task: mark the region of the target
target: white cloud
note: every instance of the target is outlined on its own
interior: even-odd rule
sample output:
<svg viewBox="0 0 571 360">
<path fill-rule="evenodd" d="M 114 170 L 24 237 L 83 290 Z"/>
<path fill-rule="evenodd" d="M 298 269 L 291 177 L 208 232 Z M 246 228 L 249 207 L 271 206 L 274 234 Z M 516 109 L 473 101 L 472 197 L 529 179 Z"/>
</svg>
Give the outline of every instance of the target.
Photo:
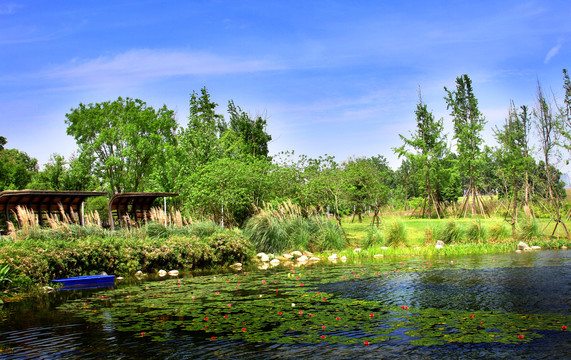
<svg viewBox="0 0 571 360">
<path fill-rule="evenodd" d="M 85 60 L 76 59 L 64 65 L 59 66 L 44 73 L 47 77 L 73 83 L 79 87 L 88 87 L 106 85 L 142 83 L 166 77 L 190 75 L 215 75 L 264 71 L 281 69 L 281 66 L 262 60 L 237 60 L 206 53 L 195 53 L 179 51 L 139 49 L 129 51 L 113 56 L 102 56 L 95 59 Z"/>
<path fill-rule="evenodd" d="M 560 43 L 550 49 L 545 58 L 544 63 L 546 64 L 556 55 L 557 55 L 562 46 L 562 44 Z"/>
<path fill-rule="evenodd" d="M 10 15 L 14 14 L 16 9 L 20 7 L 22 7 L 23 6 L 15 3 L 6 3 L 4 4 L 0 4 L 0 15 Z"/>
</svg>

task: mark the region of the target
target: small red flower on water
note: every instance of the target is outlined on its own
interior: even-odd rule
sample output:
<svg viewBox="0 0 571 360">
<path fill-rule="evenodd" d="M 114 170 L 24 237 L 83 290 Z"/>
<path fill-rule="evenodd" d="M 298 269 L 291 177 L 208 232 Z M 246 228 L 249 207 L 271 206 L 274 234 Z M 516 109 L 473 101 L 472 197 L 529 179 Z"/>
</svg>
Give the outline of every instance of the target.
<svg viewBox="0 0 571 360">
<path fill-rule="evenodd" d="M 519 339 L 524 339 L 524 335 L 521 334 L 519 335 L 518 336 Z"/>
<path fill-rule="evenodd" d="M 303 311 L 299 311 L 299 314 L 302 315 L 303 313 Z"/>
<path fill-rule="evenodd" d="M 87 303 L 82 304 L 85 306 L 87 306 Z"/>
<path fill-rule="evenodd" d="M 311 313 L 308 315 L 311 317 L 314 315 Z"/>
<path fill-rule="evenodd" d="M 282 312 L 278 312 L 278 315 L 282 315 Z"/>
<path fill-rule="evenodd" d="M 326 301 L 326 298 L 322 298 L 323 301 Z"/>
<path fill-rule="evenodd" d="M 370 317 L 374 317 L 374 314 L 372 313 L 369 314 Z"/>
<path fill-rule="evenodd" d="M 208 317 L 206 317 L 205 316 L 204 321 L 208 321 Z"/>
<path fill-rule="evenodd" d="M 231 307 L 231 304 L 228 304 L 228 307 Z"/>
<path fill-rule="evenodd" d="M 141 332 L 141 336 L 145 336 L 145 332 Z"/>
<path fill-rule="evenodd" d="M 104 298 L 104 296 L 101 296 L 102 301 Z"/>
<path fill-rule="evenodd" d="M 218 295 L 219 293 L 217 290 L 216 294 Z"/>
<path fill-rule="evenodd" d="M 215 340 L 216 338 L 217 337 L 213 336 L 212 335 L 211 340 Z"/>
<path fill-rule="evenodd" d="M 365 346 L 368 346 L 369 344 L 368 340 L 367 342 L 366 340 L 364 343 Z"/>
<path fill-rule="evenodd" d="M 242 328 L 242 332 L 245 332 L 246 330 L 246 328 Z"/>
<path fill-rule="evenodd" d="M 340 317 L 336 317 L 336 320 L 340 320 Z"/>
<path fill-rule="evenodd" d="M 565 331 L 567 328 L 566 324 L 565 326 L 564 324 L 561 328 L 562 331 Z"/>
<path fill-rule="evenodd" d="M 322 329 L 325 329 L 327 327 L 324 325 L 323 324 Z"/>
<path fill-rule="evenodd" d="M 262 280 L 262 283 L 265 284 L 267 282 L 264 280 Z"/>
<path fill-rule="evenodd" d="M 479 325 L 482 325 L 483 323 L 484 322 L 479 322 Z"/>
<path fill-rule="evenodd" d="M 470 317 L 473 318 L 476 316 L 473 314 L 471 314 Z"/>
<path fill-rule="evenodd" d="M 324 339 L 325 339 L 326 336 L 325 335 L 321 335 L 321 338 Z"/>
</svg>

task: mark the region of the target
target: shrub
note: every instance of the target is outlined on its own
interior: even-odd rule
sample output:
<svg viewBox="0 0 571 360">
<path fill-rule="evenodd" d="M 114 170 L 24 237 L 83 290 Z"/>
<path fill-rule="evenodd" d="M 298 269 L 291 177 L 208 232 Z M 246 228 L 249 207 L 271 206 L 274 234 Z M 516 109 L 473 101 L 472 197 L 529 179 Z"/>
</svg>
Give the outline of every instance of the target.
<svg viewBox="0 0 571 360">
<path fill-rule="evenodd" d="M 325 218 L 321 218 L 318 233 L 318 237 L 316 240 L 316 251 L 335 250 L 340 250 L 344 248 L 347 244 L 345 237 L 338 223 L 330 221 Z"/>
<path fill-rule="evenodd" d="M 407 237 L 407 233 L 405 225 L 400 219 L 394 219 L 387 224 L 385 229 L 386 239 L 386 245 L 391 246 L 407 246 L 408 242 Z"/>
</svg>

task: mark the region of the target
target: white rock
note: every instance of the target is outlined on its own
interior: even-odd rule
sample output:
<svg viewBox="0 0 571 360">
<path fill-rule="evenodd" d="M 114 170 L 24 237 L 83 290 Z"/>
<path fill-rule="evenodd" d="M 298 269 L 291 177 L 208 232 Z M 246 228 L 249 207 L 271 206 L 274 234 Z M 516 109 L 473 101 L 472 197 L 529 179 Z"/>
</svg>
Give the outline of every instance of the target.
<svg viewBox="0 0 571 360">
<path fill-rule="evenodd" d="M 328 260 L 333 261 L 338 259 L 338 255 L 336 253 L 331 255 L 328 258 Z"/>
<path fill-rule="evenodd" d="M 270 263 L 272 266 L 276 266 L 279 265 L 280 261 L 280 260 L 275 258 L 271 260 Z"/>
<path fill-rule="evenodd" d="M 55 290 L 51 287 L 49 286 L 45 286 L 43 287 L 44 293 L 54 292 L 53 291 Z"/>
<path fill-rule="evenodd" d="M 517 249 L 521 250 L 525 250 L 530 248 L 529 247 L 526 243 L 523 242 L 519 242 L 517 246 Z"/>
<path fill-rule="evenodd" d="M 171 276 L 177 276 L 179 275 L 179 271 L 177 270 L 172 270 L 168 272 L 168 275 Z"/>
<path fill-rule="evenodd" d="M 299 251 L 294 251 L 291 253 L 293 256 L 300 257 L 303 255 L 300 251 Z"/>
<path fill-rule="evenodd" d="M 541 247 L 539 246 L 531 246 L 531 249 L 534 250 L 541 250 Z"/>
<path fill-rule="evenodd" d="M 311 262 L 316 262 L 321 261 L 321 259 L 317 257 L 312 257 L 308 260 Z"/>
<path fill-rule="evenodd" d="M 339 259 L 343 262 L 346 262 L 347 260 L 346 256 L 343 256 Z"/>
<path fill-rule="evenodd" d="M 232 265 L 229 266 L 234 269 L 238 269 L 242 268 L 242 264 L 240 263 L 236 263 Z"/>
<path fill-rule="evenodd" d="M 282 255 L 284 258 L 289 259 L 293 258 L 293 255 L 286 253 Z"/>
<path fill-rule="evenodd" d="M 385 256 L 382 254 L 376 254 L 375 253 L 374 258 L 381 258 Z"/>
<path fill-rule="evenodd" d="M 161 269 L 160 271 L 159 269 L 158 275 L 161 277 L 163 277 L 167 275 L 167 272 L 166 271 Z"/>
<path fill-rule="evenodd" d="M 386 247 L 382 247 L 379 249 L 383 250 L 387 250 L 390 248 Z"/>
<path fill-rule="evenodd" d="M 517 250 L 515 251 L 519 253 L 522 252 L 522 250 L 518 250 L 520 249 Z"/>
<path fill-rule="evenodd" d="M 303 254 L 304 255 L 305 255 L 310 258 L 313 257 L 314 254 L 312 252 L 308 251 L 304 251 Z"/>
<path fill-rule="evenodd" d="M 442 241 L 440 240 L 439 239 L 436 243 L 436 245 L 440 245 L 442 247 L 446 244 Z"/>
<path fill-rule="evenodd" d="M 304 255 L 301 256 L 297 258 L 297 262 L 306 262 L 308 261 L 308 257 Z"/>
<path fill-rule="evenodd" d="M 125 278 L 118 276 L 120 277 L 116 277 L 116 280 L 122 280 Z"/>
<path fill-rule="evenodd" d="M 269 264 L 268 262 L 264 262 L 264 263 L 257 265 L 258 269 L 263 270 L 267 270 L 269 268 Z"/>
<path fill-rule="evenodd" d="M 560 247 L 562 248 L 560 249 L 565 249 L 563 250 L 568 249 L 568 247 L 564 245 Z"/>
<path fill-rule="evenodd" d="M 256 255 L 256 256 L 260 258 L 264 256 L 265 255 L 267 255 L 263 252 L 261 252 Z"/>
<path fill-rule="evenodd" d="M 140 270 L 136 272 L 135 275 L 136 276 L 143 276 L 144 275 L 142 271 Z"/>
<path fill-rule="evenodd" d="M 270 260 L 268 255 L 267 254 L 263 254 L 261 257 L 261 261 L 264 262 L 269 262 L 269 260 Z"/>
<path fill-rule="evenodd" d="M 437 249 L 441 249 L 444 247 L 441 245 L 435 245 L 435 248 Z"/>
<path fill-rule="evenodd" d="M 362 249 L 360 248 L 357 248 L 353 249 L 354 254 L 355 253 L 357 253 L 361 252 Z"/>
</svg>

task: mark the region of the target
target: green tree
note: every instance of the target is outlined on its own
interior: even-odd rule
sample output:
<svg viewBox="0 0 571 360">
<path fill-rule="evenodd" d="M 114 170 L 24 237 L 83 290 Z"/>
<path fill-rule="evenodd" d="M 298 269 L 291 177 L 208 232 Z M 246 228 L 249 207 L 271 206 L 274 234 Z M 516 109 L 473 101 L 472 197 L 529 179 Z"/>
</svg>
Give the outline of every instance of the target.
<svg viewBox="0 0 571 360">
<path fill-rule="evenodd" d="M 61 191 L 89 191 L 98 190 L 98 185 L 94 176 L 90 174 L 90 168 L 86 167 L 74 154 L 68 162 L 62 155 L 55 153 L 50 156 L 49 162 L 44 165 L 42 170 L 36 173 L 30 186 L 31 189 Z"/>
<path fill-rule="evenodd" d="M 254 121 L 251 117 L 238 106 L 237 107 L 231 99 L 228 104 L 228 111 L 230 119 L 229 129 L 235 132 L 242 141 L 243 153 L 255 156 L 261 156 L 267 159 L 268 155 L 268 144 L 272 138 L 266 131 L 267 123 L 265 119 L 258 115 Z"/>
<path fill-rule="evenodd" d="M 438 187 L 437 183 L 439 179 L 438 174 L 440 164 L 447 151 L 446 138 L 443 134 L 443 120 L 435 120 L 433 114 L 427 110 L 427 105 L 423 103 L 419 91 L 419 102 L 415 111 L 417 123 L 417 128 L 415 133 L 411 133 L 410 139 L 398 134 L 404 142 L 404 145 L 393 150 L 400 156 L 405 156 L 412 162 L 418 164 L 419 174 L 417 174 L 422 180 L 420 187 L 423 199 L 420 213 L 422 217 L 426 216 L 431 217 L 433 208 L 439 219 L 442 214 L 442 207 L 440 202 L 440 198 L 435 191 Z M 407 147 L 412 148 L 412 150 L 407 149 Z"/>
<path fill-rule="evenodd" d="M 477 205 L 484 216 L 484 208 L 480 198 L 478 196 L 478 183 L 481 173 L 481 163 L 482 163 L 480 146 L 483 141 L 481 134 L 485 124 L 485 119 L 480 112 L 478 108 L 478 102 L 474 94 L 472 86 L 472 82 L 468 75 L 463 75 L 456 78 L 456 91 L 451 91 L 444 87 L 447 94 L 445 98 L 447 104 L 447 108 L 452 110 L 450 114 L 453 118 L 454 126 L 454 138 L 457 142 L 457 150 L 458 154 L 460 171 L 468 180 L 468 185 L 466 193 L 466 198 L 460 211 L 466 215 L 467 205 L 472 198 L 472 213 L 474 215 Z"/>
<path fill-rule="evenodd" d="M 560 121 L 558 121 L 558 131 L 562 141 L 560 143 L 561 147 L 567 150 L 567 156 L 566 161 L 567 165 L 571 159 L 571 89 L 571 80 L 568 73 L 566 69 L 563 69 L 564 81 L 563 88 L 565 92 L 563 102 L 557 105 L 559 112 Z"/>
<path fill-rule="evenodd" d="M 31 158 L 27 153 L 14 149 L 5 149 L 4 146 L 7 142 L 5 138 L 2 137 L 0 144 L 0 191 L 9 190 L 19 190 L 27 188 L 35 174 L 38 172 L 38 166 L 36 158 Z"/>
<path fill-rule="evenodd" d="M 561 212 L 561 200 L 557 195 L 558 172 L 552 171 L 551 161 L 557 150 L 556 147 L 558 143 L 558 131 L 561 127 L 558 116 L 554 116 L 551 104 L 544 96 L 539 80 L 537 86 L 537 102 L 533 112 L 533 119 L 538 134 L 540 151 L 543 157 L 542 162 L 544 166 L 544 174 L 546 178 L 546 185 L 549 202 L 553 212 L 552 219 L 555 223 L 552 235 L 561 224 L 568 238 L 570 238 L 570 235 L 565 224 L 562 219 Z"/>
<path fill-rule="evenodd" d="M 175 142 L 175 133 L 177 126 L 173 111 L 164 106 L 157 111 L 141 100 L 119 97 L 116 101 L 85 105 L 81 104 L 66 115 L 67 133 L 75 138 L 79 148 L 79 157 L 84 164 L 91 164 L 93 174 L 100 179 L 110 194 L 124 192 L 142 191 L 153 168 L 164 162 L 164 145 Z"/>
<path fill-rule="evenodd" d="M 500 147 L 497 153 L 497 163 L 499 168 L 499 172 L 504 180 L 506 191 L 511 193 L 511 211 L 506 212 L 506 217 L 511 216 L 510 222 L 514 230 L 517 219 L 517 214 L 519 193 L 522 188 L 527 192 L 528 185 L 526 184 L 531 166 L 534 161 L 529 154 L 529 140 L 530 122 L 527 113 L 527 107 L 522 106 L 522 112 L 518 112 L 513 100 L 510 104 L 508 117 L 505 122 L 502 128 L 494 128 L 494 134 Z M 526 175 L 522 182 L 522 173 Z M 528 200 L 524 196 L 524 201 Z"/>
</svg>

